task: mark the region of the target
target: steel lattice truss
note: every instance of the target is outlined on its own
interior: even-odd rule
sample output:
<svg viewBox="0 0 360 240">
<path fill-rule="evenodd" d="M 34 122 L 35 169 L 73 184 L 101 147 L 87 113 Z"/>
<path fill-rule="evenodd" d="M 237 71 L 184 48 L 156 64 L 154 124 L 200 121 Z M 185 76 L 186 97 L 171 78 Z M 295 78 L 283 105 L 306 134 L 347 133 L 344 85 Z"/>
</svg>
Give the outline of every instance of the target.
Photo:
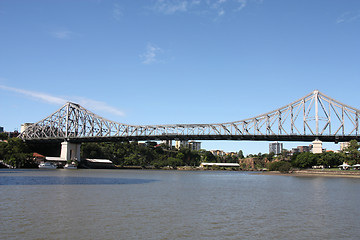
<svg viewBox="0 0 360 240">
<path fill-rule="evenodd" d="M 300 99 L 283 107 L 256 117 L 233 122 L 214 124 L 186 124 L 164 125 L 148 125 L 140 126 L 124 124 L 105 119 L 74 103 L 67 103 L 57 111 L 44 119 L 28 127 L 20 136 L 25 140 L 40 140 L 61 141 L 65 140 L 74 142 L 97 141 L 147 140 L 168 140 L 172 139 L 197 140 L 269 140 L 300 141 L 313 140 L 317 138 L 323 141 L 347 141 L 351 139 L 359 139 L 359 120 L 360 110 L 341 103 L 323 94 L 316 90 Z"/>
</svg>

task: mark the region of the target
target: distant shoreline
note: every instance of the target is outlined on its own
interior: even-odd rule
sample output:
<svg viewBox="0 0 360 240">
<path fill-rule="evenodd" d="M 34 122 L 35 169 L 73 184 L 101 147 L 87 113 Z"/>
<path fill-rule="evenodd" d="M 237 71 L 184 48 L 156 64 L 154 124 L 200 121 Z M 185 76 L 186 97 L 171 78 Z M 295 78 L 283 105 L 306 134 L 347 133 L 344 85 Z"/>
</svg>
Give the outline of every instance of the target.
<svg viewBox="0 0 360 240">
<path fill-rule="evenodd" d="M 360 178 L 360 171 L 355 171 L 341 170 L 337 171 L 321 170 L 314 170 L 311 169 L 307 170 L 295 170 L 291 172 L 287 173 L 281 173 L 277 171 L 267 171 L 256 173 L 254 174 L 265 175 L 278 175 L 287 176 L 312 177 L 316 176 L 327 177 L 337 177 L 356 178 Z"/>
</svg>

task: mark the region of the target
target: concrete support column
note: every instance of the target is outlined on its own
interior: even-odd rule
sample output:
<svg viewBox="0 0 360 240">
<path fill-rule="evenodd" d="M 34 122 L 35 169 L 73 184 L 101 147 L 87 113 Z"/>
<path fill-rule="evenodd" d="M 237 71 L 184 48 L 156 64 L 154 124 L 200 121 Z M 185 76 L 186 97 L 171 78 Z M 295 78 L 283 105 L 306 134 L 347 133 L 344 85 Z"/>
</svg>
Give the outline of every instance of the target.
<svg viewBox="0 0 360 240">
<path fill-rule="evenodd" d="M 61 143 L 61 158 L 67 160 L 77 160 L 79 163 L 80 161 L 80 151 L 81 143 L 72 143 L 64 141 L 64 142 Z"/>
</svg>

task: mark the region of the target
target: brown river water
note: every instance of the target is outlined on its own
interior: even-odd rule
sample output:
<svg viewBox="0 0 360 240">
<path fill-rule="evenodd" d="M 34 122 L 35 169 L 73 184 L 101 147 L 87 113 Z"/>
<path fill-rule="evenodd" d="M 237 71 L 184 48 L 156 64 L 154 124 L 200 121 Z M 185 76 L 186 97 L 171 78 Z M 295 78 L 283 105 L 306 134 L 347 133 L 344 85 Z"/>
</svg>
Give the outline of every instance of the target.
<svg viewBox="0 0 360 240">
<path fill-rule="evenodd" d="M 0 169 L 0 239 L 294 239 L 360 239 L 360 178 L 341 178 L 258 175 L 246 172 L 208 171 L 109 170 L 18 170 Z"/>
</svg>

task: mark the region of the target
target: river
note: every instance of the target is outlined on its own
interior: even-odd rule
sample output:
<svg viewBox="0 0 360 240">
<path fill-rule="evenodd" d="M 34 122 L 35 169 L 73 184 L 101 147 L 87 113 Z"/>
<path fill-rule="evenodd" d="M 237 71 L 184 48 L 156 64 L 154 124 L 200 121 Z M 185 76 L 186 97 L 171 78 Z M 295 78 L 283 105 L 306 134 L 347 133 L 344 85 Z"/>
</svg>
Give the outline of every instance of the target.
<svg viewBox="0 0 360 240">
<path fill-rule="evenodd" d="M 264 175 L 246 172 L 210 171 L 105 170 L 17 170 L 0 169 L 0 239 L 294 239 L 359 239 L 360 233 L 360 178 L 307 177 Z"/>
</svg>

